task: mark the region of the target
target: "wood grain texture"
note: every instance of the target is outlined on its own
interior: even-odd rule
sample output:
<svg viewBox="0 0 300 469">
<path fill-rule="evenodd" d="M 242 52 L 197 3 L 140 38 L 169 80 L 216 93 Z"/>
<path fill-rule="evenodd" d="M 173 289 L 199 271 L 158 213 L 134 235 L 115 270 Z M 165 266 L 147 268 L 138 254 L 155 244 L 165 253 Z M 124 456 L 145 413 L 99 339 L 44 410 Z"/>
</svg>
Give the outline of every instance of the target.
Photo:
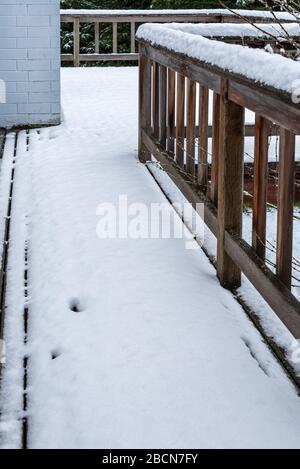
<svg viewBox="0 0 300 469">
<path fill-rule="evenodd" d="M 151 63 L 149 59 L 141 54 L 140 53 L 139 68 L 139 160 L 144 163 L 151 159 L 151 155 L 147 149 L 143 141 L 143 131 L 150 132 L 151 124 Z"/>
<path fill-rule="evenodd" d="M 243 197 L 243 156 L 244 134 L 244 108 L 230 101 L 227 96 L 228 84 L 226 80 L 222 84 L 222 93 L 220 101 L 220 138 L 218 170 L 218 213 L 217 252 L 217 271 L 220 282 L 225 288 L 236 288 L 240 286 L 241 282 L 241 270 L 233 261 L 225 249 L 225 231 L 232 231 L 241 237 L 242 229 Z"/>
<path fill-rule="evenodd" d="M 194 81 L 187 79 L 187 111 L 186 134 L 186 170 L 194 179 L 195 175 L 195 150 L 196 130 L 195 126 L 196 120 L 196 84 Z"/>
<path fill-rule="evenodd" d="M 159 68 L 159 140 L 162 145 L 166 148 L 167 128 L 167 70 L 162 64 Z"/>
<path fill-rule="evenodd" d="M 95 37 L 95 54 L 99 54 L 100 50 L 100 25 L 97 21 L 94 25 L 95 31 L 94 29 Z"/>
<path fill-rule="evenodd" d="M 293 238 L 293 220 L 294 198 L 294 194 L 295 152 L 295 135 L 282 127 L 280 138 L 279 172 L 278 191 L 278 204 L 277 227 L 277 247 L 276 270 L 277 275 L 284 284 L 289 288 L 291 288 Z"/>
<path fill-rule="evenodd" d="M 74 57 L 74 67 L 79 67 L 80 65 L 80 23 L 78 18 L 75 18 L 74 21 L 73 29 L 74 43 L 74 49 L 73 53 Z"/>
<path fill-rule="evenodd" d="M 268 180 L 268 144 L 270 129 L 270 122 L 264 118 L 256 114 L 255 123 L 255 139 L 254 162 L 253 202 L 252 244 L 253 248 L 261 259 L 265 260 L 266 244 L 266 212 L 267 202 Z"/>
<path fill-rule="evenodd" d="M 136 51 L 136 43 L 135 38 L 136 30 L 136 26 L 135 22 L 131 22 L 130 25 L 131 42 L 130 49 L 131 53 L 135 53 Z"/>
<path fill-rule="evenodd" d="M 198 181 L 203 190 L 206 191 L 208 182 L 208 126 L 209 104 L 209 91 L 207 87 L 200 85 L 199 104 L 199 126 L 198 133 L 199 137 L 198 154 Z"/>
<path fill-rule="evenodd" d="M 220 123 L 220 113 L 221 99 L 219 94 L 214 93 L 213 100 L 213 114 L 212 137 L 212 155 L 211 172 L 210 195 L 211 200 L 217 207 L 218 201 L 218 183 L 219 163 L 220 141 L 220 125 L 225 125 Z"/>
<path fill-rule="evenodd" d="M 119 62 L 132 61 L 138 61 L 139 57 L 137 53 L 134 54 L 130 53 L 124 53 L 98 54 L 80 54 L 79 57 L 80 62 L 96 62 L 94 61 L 110 62 L 121 61 Z M 62 54 L 61 58 L 62 62 L 74 62 L 74 54 Z"/>
<path fill-rule="evenodd" d="M 176 136 L 175 129 L 175 80 L 176 76 L 174 70 L 168 69 L 168 102 L 167 125 L 167 150 L 172 154 L 174 154 L 175 147 L 174 142 L 175 134 Z"/>
<path fill-rule="evenodd" d="M 158 140 L 159 136 L 159 65 L 157 62 L 153 62 L 152 67 L 152 122 L 153 134 Z"/>
<path fill-rule="evenodd" d="M 116 54 L 117 54 L 118 50 L 118 25 L 115 21 L 113 24 L 113 53 Z"/>
<path fill-rule="evenodd" d="M 228 79 L 228 96 L 230 100 L 264 117 L 277 125 L 288 128 L 294 132 L 300 134 L 300 105 L 293 103 L 289 94 L 280 91 L 260 84 L 241 76 L 222 70 L 217 67 L 208 65 L 207 63 L 179 54 L 164 48 L 154 48 L 148 43 L 142 43 L 146 54 L 151 58 L 185 76 L 207 87 L 218 94 L 220 93 L 221 79 Z"/>
<path fill-rule="evenodd" d="M 185 134 L 185 78 L 183 75 L 177 74 L 177 82 L 176 105 L 176 160 L 179 166 L 183 168 L 184 166 L 184 156 Z"/>
</svg>

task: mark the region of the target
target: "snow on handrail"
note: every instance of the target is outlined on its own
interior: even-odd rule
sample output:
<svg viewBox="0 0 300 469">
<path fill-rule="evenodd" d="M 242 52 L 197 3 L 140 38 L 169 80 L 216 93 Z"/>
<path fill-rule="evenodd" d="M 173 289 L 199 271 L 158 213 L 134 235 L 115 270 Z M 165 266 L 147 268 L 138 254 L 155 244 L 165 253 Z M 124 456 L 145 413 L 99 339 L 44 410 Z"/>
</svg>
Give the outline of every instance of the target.
<svg viewBox="0 0 300 469">
<path fill-rule="evenodd" d="M 295 93 L 295 83 L 299 88 L 300 76 L 300 63 L 284 57 L 278 54 L 268 54 L 265 50 L 257 49 L 252 49 L 241 45 L 231 44 L 210 39 L 198 34 L 192 34 L 184 30 L 193 26 L 191 25 L 186 26 L 178 25 L 144 24 L 137 30 L 137 38 L 148 42 L 153 45 L 162 47 L 177 53 L 184 54 L 190 58 L 195 59 L 245 77 L 254 81 L 288 93 Z"/>
<path fill-rule="evenodd" d="M 169 16 L 192 15 L 215 16 L 220 16 L 233 17 L 235 12 L 241 16 L 264 19 L 275 19 L 272 13 L 268 11 L 256 10 L 240 10 L 238 9 L 231 11 L 224 9 L 168 9 L 156 10 L 152 9 L 146 10 L 123 9 L 117 10 L 93 9 L 61 9 L 61 15 L 66 16 L 70 16 L 74 15 L 79 16 L 108 16 L 112 17 L 117 16 L 138 16 L 136 17 L 145 16 Z M 294 17 L 290 14 L 285 12 L 276 12 L 276 16 L 280 19 L 289 21 L 293 21 Z"/>
<path fill-rule="evenodd" d="M 280 23 L 267 23 L 262 26 L 261 23 L 248 24 L 242 23 L 218 23 L 192 24 L 170 23 L 168 28 L 188 33 L 202 36 L 215 38 L 219 37 L 224 38 L 234 38 L 238 37 L 245 38 L 271 38 L 269 37 L 285 38 L 287 32 L 290 37 L 300 37 L 300 24 L 296 23 L 288 23 L 284 25 L 284 32 Z"/>
</svg>

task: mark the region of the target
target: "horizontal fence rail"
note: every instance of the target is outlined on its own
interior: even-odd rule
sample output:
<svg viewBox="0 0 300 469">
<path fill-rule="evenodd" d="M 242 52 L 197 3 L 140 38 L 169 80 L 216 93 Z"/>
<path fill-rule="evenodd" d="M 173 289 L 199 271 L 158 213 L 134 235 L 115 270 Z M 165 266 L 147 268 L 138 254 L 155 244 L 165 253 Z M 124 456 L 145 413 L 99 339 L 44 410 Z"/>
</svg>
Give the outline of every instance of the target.
<svg viewBox="0 0 300 469">
<path fill-rule="evenodd" d="M 217 238 L 217 274 L 222 285 L 235 291 L 241 284 L 241 274 L 245 275 L 295 337 L 300 339 L 300 303 L 292 292 L 294 180 L 295 136 L 300 134 L 300 104 L 294 104 L 287 94 L 189 57 L 151 43 L 139 38 L 140 64 L 139 153 L 140 162 L 147 163 L 154 157 L 195 209 L 198 203 L 203 203 L 205 223 Z M 268 174 L 268 140 L 275 124 L 280 142 L 278 187 L 276 264 L 273 270 L 267 265 L 266 258 L 267 236 L 266 227 Z M 243 197 L 244 191 L 244 137 L 252 132 L 255 138 L 252 244 L 246 243 L 242 236 Z M 245 126 L 245 108 L 255 112 L 255 124 L 247 130 Z M 209 126 L 209 107 L 213 107 L 212 126 Z M 208 138 L 212 137 L 211 156 L 208 151 Z"/>
<path fill-rule="evenodd" d="M 61 58 L 62 62 L 72 62 L 75 67 L 79 67 L 81 62 L 130 61 L 138 61 L 138 56 L 135 37 L 137 26 L 143 23 L 170 23 L 174 22 L 183 23 L 241 23 L 242 19 L 241 16 L 236 16 L 225 10 L 208 10 L 203 10 L 187 12 L 186 11 L 180 12 L 180 10 L 168 12 L 151 11 L 138 13 L 124 10 L 121 12 L 116 11 L 90 10 L 61 10 L 61 24 L 71 23 L 73 26 L 73 53 L 62 53 Z M 94 53 L 81 53 L 81 24 L 92 24 L 94 28 Z M 106 25 L 111 23 L 112 47 L 110 52 L 100 53 L 100 44 L 101 24 Z M 119 52 L 119 24 L 129 24 L 128 41 L 130 45 L 128 52 Z M 253 16 L 248 14 L 244 21 L 267 22 L 275 21 L 273 17 Z"/>
</svg>

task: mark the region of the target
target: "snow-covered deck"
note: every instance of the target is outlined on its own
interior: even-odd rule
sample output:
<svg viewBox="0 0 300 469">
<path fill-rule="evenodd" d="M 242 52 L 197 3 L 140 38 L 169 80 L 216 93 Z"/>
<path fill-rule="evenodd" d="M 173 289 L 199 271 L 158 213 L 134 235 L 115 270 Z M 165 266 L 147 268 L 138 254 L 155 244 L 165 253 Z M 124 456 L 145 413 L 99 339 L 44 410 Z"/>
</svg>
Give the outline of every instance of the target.
<svg viewBox="0 0 300 469">
<path fill-rule="evenodd" d="M 1 443 L 3 447 L 21 447 L 21 417 L 28 419 L 28 447 L 33 448 L 165 448 L 300 447 L 300 401 L 295 389 L 245 313 L 230 293 L 220 287 L 213 268 L 201 250 L 187 250 L 182 239 L 161 240 L 101 240 L 96 236 L 97 206 L 103 202 L 117 202 L 119 195 L 126 194 L 129 202 L 159 203 L 167 201 L 147 169 L 137 161 L 137 68 L 89 69 L 62 69 L 64 123 L 59 127 L 30 132 L 28 152 L 25 135 L 20 136 L 17 154 L 7 296 L 6 327 L 7 362 L 3 377 Z M 28 245 L 28 340 L 24 347 L 24 244 Z M 23 355 L 27 355 L 27 411 L 23 414 Z M 4 160 L 2 180 L 6 177 Z"/>
</svg>

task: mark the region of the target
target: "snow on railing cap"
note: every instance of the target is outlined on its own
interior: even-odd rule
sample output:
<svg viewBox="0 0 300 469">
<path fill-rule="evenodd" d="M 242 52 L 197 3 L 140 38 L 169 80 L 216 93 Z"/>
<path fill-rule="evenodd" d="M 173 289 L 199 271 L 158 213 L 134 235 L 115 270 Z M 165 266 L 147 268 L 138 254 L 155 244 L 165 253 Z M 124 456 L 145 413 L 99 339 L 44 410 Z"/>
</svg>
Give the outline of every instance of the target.
<svg viewBox="0 0 300 469">
<path fill-rule="evenodd" d="M 69 15 L 85 15 L 96 16 L 98 15 L 103 16 L 107 15 L 112 16 L 128 16 L 133 15 L 137 16 L 142 15 L 142 16 L 167 15 L 201 15 L 214 16 L 218 15 L 225 16 L 234 16 L 236 13 L 245 17 L 268 18 L 274 18 L 273 14 L 269 11 L 255 10 L 241 10 L 237 9 L 230 11 L 226 9 L 164 9 L 160 10 L 152 9 L 145 10 L 123 9 L 118 10 L 98 9 L 62 9 L 60 14 Z M 293 21 L 295 18 L 290 14 L 286 12 L 276 12 L 277 19 L 280 19 Z"/>
<path fill-rule="evenodd" d="M 300 62 L 295 61 L 284 57 L 278 54 L 272 54 L 260 49 L 253 49 L 241 45 L 231 44 L 207 38 L 197 34 L 193 34 L 184 31 L 185 26 L 180 24 L 174 25 L 152 23 L 148 23 L 139 27 L 137 34 L 137 38 L 149 42 L 153 45 L 160 46 L 172 51 L 177 52 L 230 72 L 247 78 L 256 82 L 291 94 L 295 93 L 295 86 L 300 87 Z"/>
<path fill-rule="evenodd" d="M 259 23 L 255 24 L 239 23 L 181 23 L 168 23 L 168 28 L 173 29 L 192 34 L 207 37 L 211 37 L 215 38 L 220 37 L 238 37 L 245 38 L 243 37 L 256 38 L 269 38 L 271 37 L 284 38 L 287 32 L 290 37 L 300 37 L 300 23 L 286 23 L 283 30 L 281 25 L 278 23 L 267 23 L 263 24 Z"/>
</svg>

